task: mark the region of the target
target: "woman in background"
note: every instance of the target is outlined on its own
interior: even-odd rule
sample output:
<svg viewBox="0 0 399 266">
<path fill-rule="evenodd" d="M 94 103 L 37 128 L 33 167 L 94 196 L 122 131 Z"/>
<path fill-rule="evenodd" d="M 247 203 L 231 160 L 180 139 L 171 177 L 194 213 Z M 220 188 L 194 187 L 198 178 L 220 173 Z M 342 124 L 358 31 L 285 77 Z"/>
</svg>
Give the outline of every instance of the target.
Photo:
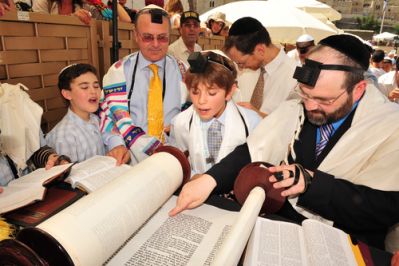
<svg viewBox="0 0 399 266">
<path fill-rule="evenodd" d="M 180 26 L 180 18 L 181 14 L 184 10 L 183 6 L 180 0 L 169 0 L 165 3 L 164 8 L 168 13 L 169 14 L 172 28 L 179 28 Z"/>
</svg>

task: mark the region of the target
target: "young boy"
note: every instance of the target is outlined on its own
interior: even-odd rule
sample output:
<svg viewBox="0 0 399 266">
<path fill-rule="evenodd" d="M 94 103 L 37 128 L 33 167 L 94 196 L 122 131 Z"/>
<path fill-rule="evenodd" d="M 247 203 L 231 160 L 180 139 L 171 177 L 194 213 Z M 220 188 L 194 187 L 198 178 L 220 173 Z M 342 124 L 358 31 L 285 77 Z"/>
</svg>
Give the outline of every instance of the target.
<svg viewBox="0 0 399 266">
<path fill-rule="evenodd" d="M 55 148 L 58 154 L 68 155 L 73 162 L 81 162 L 95 155 L 105 155 L 105 149 L 99 128 L 99 118 L 92 113 L 97 111 L 101 94 L 101 88 L 97 76 L 97 72 L 95 68 L 88 64 L 73 64 L 63 69 L 59 75 L 58 86 L 62 95 L 69 103 L 69 108 L 67 113 L 61 121 L 47 134 L 46 139 L 48 145 Z"/>
<path fill-rule="evenodd" d="M 218 162 L 228 154 L 237 146 L 245 142 L 248 135 L 261 120 L 260 116 L 255 112 L 251 110 L 237 106 L 231 99 L 236 87 L 236 82 L 237 72 L 232 61 L 226 57 L 214 52 L 209 51 L 207 52 L 196 52 L 190 55 L 189 60 L 190 67 L 185 77 L 185 82 L 189 92 L 193 105 L 189 108 L 175 117 L 172 122 L 171 131 L 172 144 L 184 151 L 188 151 L 192 171 L 192 175 L 205 172 L 214 164 Z"/>
</svg>

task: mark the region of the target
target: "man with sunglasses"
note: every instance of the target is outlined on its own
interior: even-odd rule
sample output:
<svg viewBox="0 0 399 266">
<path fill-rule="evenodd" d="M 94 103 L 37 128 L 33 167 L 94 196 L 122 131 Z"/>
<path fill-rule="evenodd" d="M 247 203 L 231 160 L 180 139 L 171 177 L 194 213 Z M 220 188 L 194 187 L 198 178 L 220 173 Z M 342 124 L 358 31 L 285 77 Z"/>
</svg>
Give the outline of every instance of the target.
<svg viewBox="0 0 399 266">
<path fill-rule="evenodd" d="M 280 107 L 262 121 L 247 139 L 247 143 L 238 147 L 223 160 L 214 166 L 203 175 L 185 185 L 177 201 L 177 206 L 169 214 L 174 215 L 182 210 L 200 205 L 212 193 L 221 193 L 231 190 L 236 177 L 241 169 L 250 162 L 263 161 L 276 165 L 268 169 L 272 174 L 267 180 L 273 184 L 273 188 L 283 188 L 282 196 L 286 198 L 285 203 L 277 214 L 297 222 L 307 218 L 313 218 L 329 223 L 357 237 L 368 244 L 383 249 L 385 236 L 389 228 L 399 222 L 399 167 L 397 160 L 399 153 L 399 107 L 383 96 L 375 86 L 364 79 L 364 73 L 369 67 L 369 52 L 357 38 L 349 35 L 333 35 L 322 40 L 312 51 L 302 67 L 297 67 L 294 76 L 299 83 L 298 93 L 301 98 L 284 102 Z M 386 243 L 390 250 L 398 250 L 397 235 L 391 239 L 397 243 Z"/>
<path fill-rule="evenodd" d="M 302 34 L 304 35 L 299 36 L 297 40 L 296 41 L 296 49 L 290 50 L 287 54 L 287 56 L 293 59 L 300 65 L 304 64 L 304 62 L 308 55 L 311 48 L 315 46 L 314 39 L 311 35 L 307 34 Z"/>
<path fill-rule="evenodd" d="M 166 140 L 166 135 L 169 131 L 169 126 L 172 118 L 180 112 L 181 106 L 185 99 L 186 91 L 183 87 L 181 69 L 184 69 L 184 64 L 178 65 L 177 60 L 167 54 L 170 30 L 170 21 L 166 11 L 154 5 L 145 7 L 136 14 L 135 25 L 135 37 L 139 51 L 129 55 L 114 64 L 108 71 L 103 80 L 103 95 L 100 105 L 100 114 L 101 120 L 100 127 L 103 133 L 103 140 L 109 151 L 108 155 L 116 158 L 118 164 L 128 162 L 131 158 L 133 165 L 151 155 L 158 146 Z"/>
<path fill-rule="evenodd" d="M 179 32 L 181 36 L 176 41 L 169 45 L 168 52 L 186 64 L 186 66 L 190 66 L 189 65 L 187 60 L 190 54 L 194 52 L 198 52 L 203 51 L 201 47 L 197 42 L 199 37 L 200 29 L 200 24 L 199 13 L 192 11 L 186 11 L 181 14 Z"/>
</svg>

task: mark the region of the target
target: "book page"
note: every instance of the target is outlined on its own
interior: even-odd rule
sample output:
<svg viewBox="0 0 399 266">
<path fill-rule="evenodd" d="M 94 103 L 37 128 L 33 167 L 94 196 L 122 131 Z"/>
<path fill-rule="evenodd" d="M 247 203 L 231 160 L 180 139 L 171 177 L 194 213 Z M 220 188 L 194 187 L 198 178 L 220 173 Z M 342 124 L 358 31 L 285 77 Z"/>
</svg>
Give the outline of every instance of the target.
<svg viewBox="0 0 399 266">
<path fill-rule="evenodd" d="M 308 265 L 304 245 L 305 245 L 304 238 L 301 226 L 291 223 L 271 220 L 263 218 L 258 218 L 254 229 L 250 238 L 245 256 L 244 265 L 282 265 Z"/>
<path fill-rule="evenodd" d="M 75 186 L 80 188 L 89 193 L 90 193 L 104 186 L 114 179 L 118 177 L 126 172 L 130 169 L 131 169 L 131 166 L 124 164 L 123 164 L 119 166 L 115 166 L 104 171 L 98 172 L 92 175 L 80 180 L 76 182 L 75 181 Z"/>
<path fill-rule="evenodd" d="M 134 237 L 106 264 L 109 265 L 161 265 L 165 266 L 184 265 L 210 265 L 217 250 L 230 230 L 231 226 L 238 216 L 238 213 L 224 210 L 205 204 L 193 210 L 187 210 L 173 217 L 169 217 L 168 213 L 175 205 L 177 197 L 173 196 L 168 201 Z"/>
<path fill-rule="evenodd" d="M 342 266 L 357 265 L 356 261 L 349 243 L 348 235 L 344 232 L 338 229 L 315 220 L 308 219 L 303 222 L 303 228 L 308 252 L 311 265 L 323 265 L 327 260 L 332 265 L 338 265 Z"/>
<path fill-rule="evenodd" d="M 32 184 L 39 184 L 43 185 L 43 183 L 49 179 L 50 179 L 59 175 L 68 169 L 72 164 L 72 163 L 68 164 L 67 164 L 55 166 L 47 170 L 44 168 L 40 168 L 32 172 L 17 179 L 15 179 L 8 184 L 8 186 L 4 187 L 4 190 L 6 190 L 10 187 L 24 187 L 28 186 Z"/>
<path fill-rule="evenodd" d="M 77 182 L 86 178 L 90 176 L 95 175 L 100 172 L 111 168 L 116 167 L 116 161 L 113 157 L 96 155 L 84 161 L 74 165 L 69 176 L 65 181 L 71 184 L 74 189 Z"/>
<path fill-rule="evenodd" d="M 8 186 L 3 187 L 3 191 L 0 195 L 0 214 L 13 210 L 31 203 L 37 200 L 43 199 L 45 188 L 43 185 L 44 182 L 59 175 L 69 168 L 73 164 L 67 164 L 54 167 L 48 170 L 46 170 L 43 168 L 38 169 L 31 173 L 14 180 L 9 183 Z"/>
<path fill-rule="evenodd" d="M 87 266 L 102 264 L 166 201 L 181 184 L 183 175 L 182 168 L 178 160 L 172 154 L 161 152 L 153 155 L 133 167 L 124 174 L 113 180 L 105 186 L 84 197 L 62 211 L 37 226 L 55 238 L 67 251 L 76 266 L 81 265 Z"/>
</svg>

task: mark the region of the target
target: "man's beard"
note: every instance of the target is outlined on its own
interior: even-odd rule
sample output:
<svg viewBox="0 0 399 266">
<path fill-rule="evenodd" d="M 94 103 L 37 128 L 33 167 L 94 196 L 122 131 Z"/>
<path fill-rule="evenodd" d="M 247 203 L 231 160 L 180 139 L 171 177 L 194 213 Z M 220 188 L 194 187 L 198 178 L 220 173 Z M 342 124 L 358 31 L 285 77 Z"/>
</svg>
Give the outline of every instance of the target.
<svg viewBox="0 0 399 266">
<path fill-rule="evenodd" d="M 328 123 L 332 123 L 337 121 L 349 114 L 352 109 L 353 103 L 353 99 L 352 94 L 349 94 L 348 99 L 336 110 L 332 113 L 330 114 L 326 114 L 324 110 L 318 109 L 319 110 L 306 111 L 306 113 L 307 117 L 310 122 L 311 123 L 317 126 L 320 126 Z"/>
</svg>

